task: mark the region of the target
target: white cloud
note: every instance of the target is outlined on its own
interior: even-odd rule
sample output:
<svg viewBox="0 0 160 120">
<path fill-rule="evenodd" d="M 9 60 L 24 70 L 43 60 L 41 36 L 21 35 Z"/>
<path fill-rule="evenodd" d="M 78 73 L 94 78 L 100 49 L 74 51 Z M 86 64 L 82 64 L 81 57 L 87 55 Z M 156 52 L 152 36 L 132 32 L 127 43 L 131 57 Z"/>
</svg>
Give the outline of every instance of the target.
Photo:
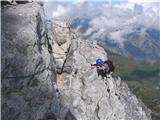
<svg viewBox="0 0 160 120">
<path fill-rule="evenodd" d="M 87 0 L 75 0 L 76 3 L 82 3 L 86 1 Z"/>
<path fill-rule="evenodd" d="M 66 10 L 62 5 L 58 5 L 57 9 L 55 9 L 57 10 L 53 12 L 53 17 L 57 17 L 66 15 L 67 11 Z"/>
<path fill-rule="evenodd" d="M 88 28 L 90 29 L 87 29 L 86 33 L 83 35 L 86 36 L 92 35 L 91 34 L 94 30 L 92 28 Z"/>
<path fill-rule="evenodd" d="M 160 10 L 159 5 L 160 7 L 160 2 L 155 4 L 156 0 L 128 0 L 128 2 L 122 2 L 115 4 L 114 3 L 112 8 L 107 5 L 109 4 L 85 3 L 86 0 L 78 0 L 74 2 L 74 4 L 66 5 L 66 6 L 62 4 L 58 6 L 56 10 L 54 10 L 53 15 L 55 17 L 63 15 L 67 15 L 73 19 L 77 18 L 78 17 L 82 19 L 83 20 L 88 19 L 90 20 L 89 24 L 90 26 L 87 30 L 85 34 L 87 36 L 92 34 L 92 38 L 105 38 L 106 35 L 110 34 L 110 37 L 114 38 L 116 41 L 122 44 L 124 41 L 123 35 L 130 33 L 135 29 L 140 26 L 144 26 L 146 30 L 148 28 L 160 29 Z M 78 28 L 77 26 L 77 30 L 83 27 L 80 24 Z M 151 2 L 146 2 L 146 1 L 150 1 Z"/>
<path fill-rule="evenodd" d="M 148 3 L 159 2 L 159 0 L 128 0 L 128 2 L 137 3 Z"/>
<path fill-rule="evenodd" d="M 108 37 L 112 40 L 113 40 L 114 43 L 118 43 L 122 48 L 124 45 L 123 43 L 125 43 L 123 42 L 127 40 L 124 38 L 123 39 L 123 35 L 127 34 L 126 33 L 126 30 L 121 30 L 117 31 L 109 33 Z M 131 31 L 130 30 L 130 32 L 131 32 Z"/>
<path fill-rule="evenodd" d="M 69 2 L 73 0 L 36 0 L 38 1 L 51 2 Z"/>
<path fill-rule="evenodd" d="M 137 3 L 133 2 L 125 3 L 121 2 L 123 3 L 113 5 L 112 8 L 107 5 L 99 6 L 99 8 L 96 6 L 94 6 L 90 9 L 95 9 L 98 11 L 100 11 L 100 15 L 96 16 L 94 16 L 91 20 L 89 24 L 90 26 L 86 32 L 85 34 L 86 36 L 91 35 L 91 39 L 102 39 L 102 40 L 106 38 L 106 34 L 114 43 L 119 43 L 120 46 L 123 47 L 123 43 L 127 40 L 124 38 L 124 35 L 128 34 L 134 31 L 138 28 L 142 26 L 144 27 L 144 31 L 149 28 L 158 29 L 160 30 L 160 10 L 159 6 L 160 4 L 157 5 L 157 3 Z M 90 14 L 93 10 L 89 12 L 87 10 L 86 13 Z"/>
</svg>

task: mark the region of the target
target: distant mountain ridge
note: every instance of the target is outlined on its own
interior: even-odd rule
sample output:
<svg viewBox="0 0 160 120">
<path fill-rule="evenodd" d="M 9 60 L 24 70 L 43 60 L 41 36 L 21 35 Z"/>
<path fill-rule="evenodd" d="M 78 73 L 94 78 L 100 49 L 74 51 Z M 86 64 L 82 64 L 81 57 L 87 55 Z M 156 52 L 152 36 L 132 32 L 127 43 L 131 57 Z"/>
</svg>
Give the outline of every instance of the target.
<svg viewBox="0 0 160 120">
<path fill-rule="evenodd" d="M 111 33 L 106 33 L 105 38 L 101 39 L 102 38 L 96 38 L 96 39 L 100 45 L 101 45 L 106 49 L 108 49 L 112 51 L 121 55 L 123 55 L 140 59 L 159 59 L 160 57 L 160 52 L 159 54 L 160 48 L 160 31 L 155 29 L 147 29 L 143 31 L 144 27 L 145 26 L 137 26 L 134 30 L 134 31 L 127 33 L 122 36 L 124 40 L 123 45 L 121 45 L 121 43 L 116 42 L 116 40 L 115 39 L 111 39 L 109 34 Z M 98 31 L 92 31 L 92 33 L 88 35 L 85 35 L 90 26 L 89 21 L 90 23 L 90 19 L 82 19 L 76 18 L 72 23 L 72 28 L 76 29 L 81 33 L 83 33 L 83 37 L 87 39 L 89 38 L 93 38 L 94 34 Z M 117 32 L 116 30 L 112 32 Z M 120 29 L 119 32 L 121 32 Z"/>
<path fill-rule="evenodd" d="M 91 69 L 91 63 L 94 63 L 96 58 L 101 58 L 106 61 L 107 55 L 106 51 L 95 42 L 82 40 L 77 33 L 72 30 L 65 18 L 57 18 L 53 24 L 53 30 L 48 30 L 42 5 L 36 2 L 31 3 L 21 4 L 14 6 L 10 5 L 7 9 L 6 5 L 2 11 L 2 62 L 2 119 L 5 120 L 107 120 L 105 119 L 114 120 L 151 120 L 150 110 L 138 99 L 133 95 L 125 82 L 121 81 L 121 78 L 108 77 L 106 81 L 98 78 L 96 67 Z"/>
<path fill-rule="evenodd" d="M 107 2 L 90 2 L 84 1 L 79 3 L 66 2 L 60 3 L 49 3 L 44 5 L 47 16 L 49 19 L 52 15 L 54 17 L 64 15 L 68 16 L 71 20 L 70 21 L 72 28 L 82 34 L 83 38 L 88 39 L 95 40 L 99 42 L 103 47 L 121 55 L 133 57 L 139 59 L 160 59 L 160 52 L 159 54 L 160 48 L 160 14 L 159 10 L 160 2 L 151 2 L 149 3 L 145 2 L 143 3 L 130 1 L 124 2 L 112 2 L 112 5 Z"/>
</svg>

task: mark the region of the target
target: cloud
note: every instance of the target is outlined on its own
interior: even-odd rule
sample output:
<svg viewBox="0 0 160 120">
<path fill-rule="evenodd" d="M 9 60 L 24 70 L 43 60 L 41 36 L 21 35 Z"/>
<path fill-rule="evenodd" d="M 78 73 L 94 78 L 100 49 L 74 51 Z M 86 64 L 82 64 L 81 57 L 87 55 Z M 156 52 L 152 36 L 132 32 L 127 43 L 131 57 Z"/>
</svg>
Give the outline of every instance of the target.
<svg viewBox="0 0 160 120">
<path fill-rule="evenodd" d="M 105 39 L 105 37 L 108 33 L 113 38 L 112 36 L 115 35 L 118 42 L 123 41 L 124 41 L 122 38 L 124 34 L 130 33 L 131 32 L 137 28 L 141 26 L 145 27 L 145 29 L 151 28 L 160 30 L 160 10 L 159 5 L 160 7 L 160 2 L 155 4 L 156 0 L 146 0 L 151 2 L 142 2 L 142 0 L 139 1 L 139 0 L 135 2 L 135 0 L 129 0 L 125 2 L 115 2 L 111 8 L 107 3 L 86 3 L 84 2 L 88 0 L 78 0 L 72 4 L 70 3 L 69 5 L 59 4 L 55 7 L 52 8 L 55 8 L 52 15 L 55 17 L 63 15 L 67 15 L 68 16 L 73 20 L 77 18 L 79 18 L 82 20 L 89 19 L 88 23 L 89 25 L 85 34 L 86 36 L 91 35 L 92 35 L 92 37 Z M 78 29 L 84 27 L 80 24 L 77 28 Z M 120 41 L 118 41 L 118 36 L 120 39 Z"/>
<path fill-rule="evenodd" d="M 38 1 L 51 2 L 72 2 L 74 0 L 36 0 Z"/>
<path fill-rule="evenodd" d="M 135 3 L 148 3 L 159 2 L 159 0 L 128 0 L 128 2 Z"/>
<path fill-rule="evenodd" d="M 160 9 L 159 7 L 160 3 L 154 3 L 156 2 L 150 3 L 151 2 L 141 3 L 136 3 L 131 1 L 129 2 L 123 2 L 116 4 L 111 7 L 107 4 L 102 5 L 101 3 L 98 7 L 98 5 L 92 4 L 92 6 L 88 11 L 84 6 L 80 6 L 83 12 L 85 11 L 84 19 L 90 17 L 89 27 L 88 28 L 84 34 L 84 36 L 91 36 L 91 39 L 95 39 L 100 40 L 98 39 L 104 40 L 106 39 L 106 35 L 113 43 L 118 43 L 123 48 L 123 44 L 126 40 L 124 36 L 133 32 L 140 27 L 144 27 L 143 28 L 144 31 L 148 29 L 156 29 L 160 30 Z M 89 15 L 93 13 L 98 13 L 98 14 L 91 17 Z M 82 27 L 81 24 L 80 27 Z"/>
<path fill-rule="evenodd" d="M 61 5 L 58 5 L 57 9 L 55 9 L 57 10 L 53 12 L 53 17 L 57 17 L 66 15 L 67 14 L 67 10 Z"/>
<path fill-rule="evenodd" d="M 82 3 L 86 1 L 87 0 L 75 0 L 75 3 Z"/>
</svg>

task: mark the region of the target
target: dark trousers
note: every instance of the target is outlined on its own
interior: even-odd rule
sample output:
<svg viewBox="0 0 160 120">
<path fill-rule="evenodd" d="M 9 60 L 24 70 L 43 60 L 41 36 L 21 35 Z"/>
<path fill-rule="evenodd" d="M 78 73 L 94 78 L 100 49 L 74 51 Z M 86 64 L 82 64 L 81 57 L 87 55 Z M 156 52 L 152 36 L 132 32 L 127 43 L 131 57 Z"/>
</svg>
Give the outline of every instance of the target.
<svg viewBox="0 0 160 120">
<path fill-rule="evenodd" d="M 106 70 L 98 70 L 97 68 L 98 77 L 100 74 L 103 78 L 107 76 L 105 75 L 108 74 L 104 71 Z"/>
</svg>

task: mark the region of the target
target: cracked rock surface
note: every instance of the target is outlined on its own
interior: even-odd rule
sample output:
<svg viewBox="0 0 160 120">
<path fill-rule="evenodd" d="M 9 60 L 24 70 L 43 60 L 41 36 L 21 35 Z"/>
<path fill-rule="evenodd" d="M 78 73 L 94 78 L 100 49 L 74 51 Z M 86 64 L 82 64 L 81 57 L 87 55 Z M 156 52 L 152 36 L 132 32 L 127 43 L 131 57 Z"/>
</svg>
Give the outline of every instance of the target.
<svg viewBox="0 0 160 120">
<path fill-rule="evenodd" d="M 94 63 L 96 58 L 107 59 L 107 54 L 102 47 L 98 46 L 96 42 L 86 40 L 82 40 L 78 34 L 71 30 L 66 18 L 60 17 L 53 21 L 53 30 L 49 31 L 46 27 L 45 18 L 43 8 L 40 4 L 34 2 L 32 3 L 19 4 L 12 6 L 2 8 L 2 15 L 2 73 L 2 119 L 5 120 L 151 120 L 150 112 L 130 91 L 127 85 L 118 78 L 107 78 L 107 80 L 99 80 L 97 73 L 96 68 L 91 68 L 91 63 Z M 56 92 L 57 88 L 59 92 Z"/>
<path fill-rule="evenodd" d="M 54 58 L 49 54 L 46 36 L 45 24 L 43 10 L 42 6 L 37 3 L 28 3 L 26 4 L 21 4 L 2 9 L 2 41 L 2 73 L 1 71 L 2 79 L 2 120 L 37 120 L 47 118 L 47 116 L 51 116 L 51 118 L 54 118 L 54 111 L 58 111 L 56 109 L 55 93 L 52 85 L 56 78 L 56 74 L 52 60 Z"/>
<path fill-rule="evenodd" d="M 69 48 L 65 58 L 64 63 L 62 67 L 62 72 L 59 76 L 57 82 L 60 93 L 59 97 L 61 105 L 64 105 L 61 108 L 61 113 L 60 119 L 65 119 L 66 116 L 68 116 L 68 112 L 74 116 L 73 118 L 67 120 L 125 120 L 149 120 L 151 119 L 149 111 L 143 107 L 143 105 L 130 91 L 128 87 L 125 83 L 121 82 L 121 78 L 113 78 L 111 77 L 106 80 L 100 80 L 97 75 L 96 68 L 92 69 L 90 65 L 92 63 L 94 63 L 96 58 L 101 58 L 107 61 L 107 55 L 103 48 L 99 47 L 96 42 L 92 42 L 88 40 L 83 40 L 75 33 L 70 30 L 69 25 L 66 27 L 68 21 L 63 18 L 59 18 L 59 20 L 54 22 L 58 27 L 54 26 L 53 29 L 58 31 L 60 31 L 56 33 L 56 37 L 57 45 L 59 41 L 66 41 L 62 44 L 70 43 L 68 48 Z M 59 47 L 64 48 L 60 44 Z M 63 32 L 63 38 L 61 35 Z"/>
</svg>

